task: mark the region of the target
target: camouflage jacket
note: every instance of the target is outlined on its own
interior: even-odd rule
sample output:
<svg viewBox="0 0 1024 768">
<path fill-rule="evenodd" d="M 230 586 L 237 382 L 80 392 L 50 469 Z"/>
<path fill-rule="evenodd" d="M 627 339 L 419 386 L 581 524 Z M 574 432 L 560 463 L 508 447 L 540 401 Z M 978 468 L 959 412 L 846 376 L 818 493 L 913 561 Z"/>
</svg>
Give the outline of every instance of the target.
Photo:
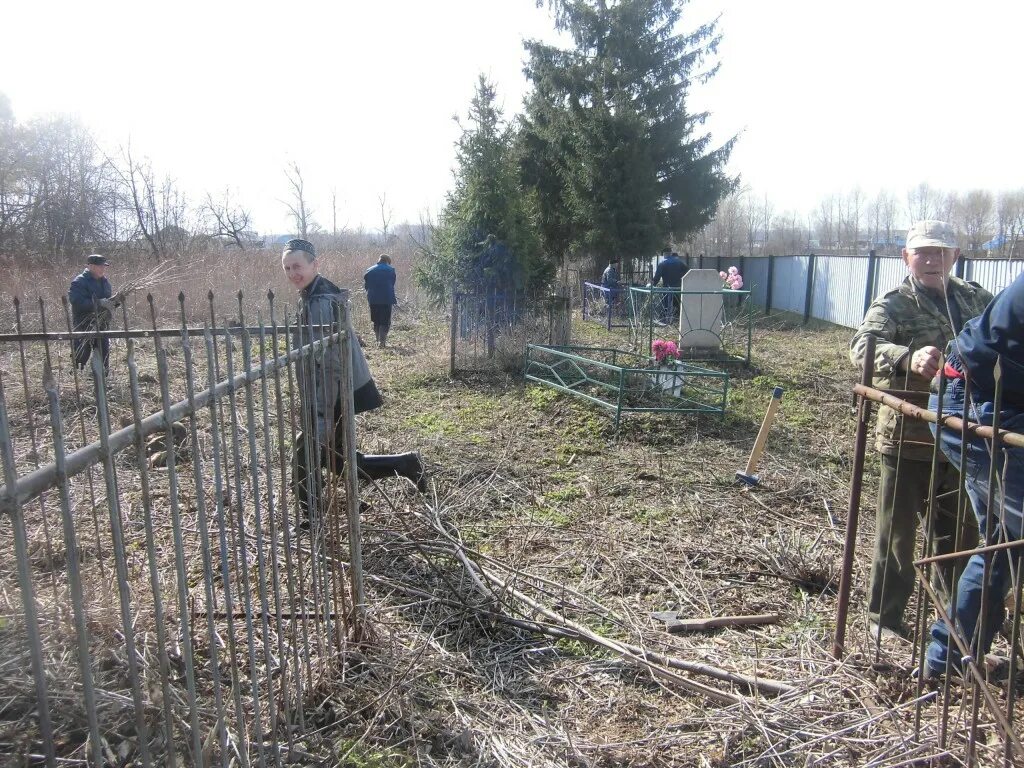
<svg viewBox="0 0 1024 768">
<path fill-rule="evenodd" d="M 862 367 L 868 336 L 875 336 L 874 386 L 883 389 L 928 391 L 930 380 L 902 369 L 903 360 L 921 347 L 934 346 L 942 351 L 954 334 L 954 328 L 944 308 L 907 277 L 899 287 L 875 299 L 850 344 L 850 360 L 857 367 Z M 903 420 L 902 416 L 888 406 L 879 406 L 876 428 L 876 449 L 883 454 L 896 455 L 903 443 L 902 458 L 914 460 L 931 460 L 933 440 L 927 423 L 913 419 Z M 981 313 L 992 299 L 992 295 L 979 285 L 950 277 L 947 290 L 949 299 L 959 310 L 961 324 Z"/>
</svg>

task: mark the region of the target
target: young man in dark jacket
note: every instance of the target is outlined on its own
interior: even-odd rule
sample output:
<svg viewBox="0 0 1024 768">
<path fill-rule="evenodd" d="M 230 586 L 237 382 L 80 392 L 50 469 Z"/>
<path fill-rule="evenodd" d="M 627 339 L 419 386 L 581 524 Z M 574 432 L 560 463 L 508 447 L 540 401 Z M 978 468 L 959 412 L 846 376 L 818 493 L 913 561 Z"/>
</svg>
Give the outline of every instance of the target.
<svg viewBox="0 0 1024 768">
<path fill-rule="evenodd" d="M 306 523 L 321 503 L 325 469 L 340 470 L 344 460 L 343 433 L 341 422 L 341 390 L 342 360 L 339 345 L 331 345 L 325 354 L 303 357 L 298 364 L 297 379 L 303 418 L 303 432 L 297 436 L 292 458 L 292 487 L 299 500 Z M 282 266 L 287 277 L 300 295 L 299 314 L 292 347 L 297 348 L 318 340 L 334 332 L 340 305 L 348 305 L 349 293 L 319 274 L 319 265 L 314 246 L 306 240 L 294 239 L 286 243 L 282 258 Z M 356 452 L 359 474 L 366 479 L 381 479 L 397 475 L 411 479 L 422 494 L 427 490 L 424 472 L 419 454 L 415 452 L 393 455 L 368 455 Z M 356 414 L 381 407 L 382 401 L 350 322 L 345 329 L 352 341 L 350 345 L 354 395 L 354 410 Z"/>
<path fill-rule="evenodd" d="M 397 304 L 395 289 L 396 279 L 395 269 L 391 265 L 391 257 L 386 254 L 381 254 L 376 265 L 368 269 L 364 274 L 364 287 L 366 291 L 371 320 L 379 347 L 385 347 L 388 333 L 391 325 L 392 307 Z"/>
<path fill-rule="evenodd" d="M 103 255 L 95 254 L 87 257 L 85 270 L 74 278 L 69 289 L 68 298 L 72 314 L 72 330 L 77 331 L 103 331 L 108 329 L 115 304 L 112 300 L 112 285 L 105 275 L 110 263 Z M 72 343 L 74 360 L 79 369 L 84 369 L 89 360 L 94 347 L 99 349 L 102 356 L 104 371 L 108 369 L 110 343 L 107 337 L 92 339 L 75 339 Z"/>
</svg>

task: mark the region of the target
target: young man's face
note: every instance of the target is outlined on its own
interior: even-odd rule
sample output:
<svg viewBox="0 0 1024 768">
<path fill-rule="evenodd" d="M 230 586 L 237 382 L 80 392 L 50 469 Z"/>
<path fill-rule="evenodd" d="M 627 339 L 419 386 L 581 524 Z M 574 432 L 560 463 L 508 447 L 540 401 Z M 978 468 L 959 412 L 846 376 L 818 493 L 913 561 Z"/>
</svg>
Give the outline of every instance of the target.
<svg viewBox="0 0 1024 768">
<path fill-rule="evenodd" d="M 318 260 L 314 259 L 310 261 L 306 259 L 308 255 L 303 251 L 287 251 L 282 258 L 282 266 L 286 276 L 296 290 L 300 291 L 307 287 L 315 278 L 318 273 Z"/>
<path fill-rule="evenodd" d="M 944 290 L 950 271 L 959 255 L 959 249 L 934 247 L 930 246 L 907 250 L 903 249 L 903 258 L 912 276 L 924 287 L 939 291 Z"/>
</svg>

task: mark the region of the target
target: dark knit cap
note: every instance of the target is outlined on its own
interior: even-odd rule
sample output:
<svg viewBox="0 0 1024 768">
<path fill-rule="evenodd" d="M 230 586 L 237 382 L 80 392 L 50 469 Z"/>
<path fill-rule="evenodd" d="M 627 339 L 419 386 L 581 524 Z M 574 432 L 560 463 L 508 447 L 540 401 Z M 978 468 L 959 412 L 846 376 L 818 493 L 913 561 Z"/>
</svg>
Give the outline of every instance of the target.
<svg viewBox="0 0 1024 768">
<path fill-rule="evenodd" d="M 314 258 L 316 258 L 316 253 L 315 248 L 312 243 L 304 239 L 296 238 L 290 240 L 285 244 L 284 251 L 285 253 L 296 250 L 306 252 Z"/>
</svg>

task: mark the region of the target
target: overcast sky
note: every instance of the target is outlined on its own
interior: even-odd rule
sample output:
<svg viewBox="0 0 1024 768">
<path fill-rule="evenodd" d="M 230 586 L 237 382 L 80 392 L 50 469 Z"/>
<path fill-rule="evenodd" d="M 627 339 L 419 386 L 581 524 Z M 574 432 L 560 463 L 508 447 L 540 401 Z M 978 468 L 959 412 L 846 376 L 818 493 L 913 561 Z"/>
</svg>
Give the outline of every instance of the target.
<svg viewBox="0 0 1024 768">
<path fill-rule="evenodd" d="M 171 173 L 193 196 L 230 186 L 254 211 L 260 231 L 287 232 L 285 165 L 293 161 L 302 167 L 318 222 L 330 228 L 330 188 L 337 188 L 339 226 L 378 228 L 381 194 L 398 221 L 437 211 L 451 182 L 456 113 L 465 114 L 478 72 L 494 80 L 508 116 L 520 110 L 526 84 L 522 75 L 523 38 L 554 39 L 549 16 L 531 0 L 401 0 L 275 3 L 197 2 L 6 2 L 3 6 L 4 45 L 0 49 L 0 90 L 9 96 L 19 121 L 56 111 L 78 115 L 111 154 L 130 139 L 135 153 L 149 155 L 158 171 Z M 717 142 L 740 133 L 730 169 L 782 209 L 806 213 L 821 196 L 859 186 L 869 196 L 884 186 L 900 193 L 923 180 L 946 190 L 982 187 L 997 190 L 1024 186 L 1024 157 L 1017 145 L 1024 108 L 1017 85 L 1023 70 L 1017 52 L 1024 21 L 1024 3 L 1002 1 L 870 0 L 845 4 L 828 0 L 695 0 L 683 12 L 688 28 L 721 14 L 721 72 L 710 85 L 692 93 L 691 108 L 712 111 L 708 126 Z"/>
</svg>

